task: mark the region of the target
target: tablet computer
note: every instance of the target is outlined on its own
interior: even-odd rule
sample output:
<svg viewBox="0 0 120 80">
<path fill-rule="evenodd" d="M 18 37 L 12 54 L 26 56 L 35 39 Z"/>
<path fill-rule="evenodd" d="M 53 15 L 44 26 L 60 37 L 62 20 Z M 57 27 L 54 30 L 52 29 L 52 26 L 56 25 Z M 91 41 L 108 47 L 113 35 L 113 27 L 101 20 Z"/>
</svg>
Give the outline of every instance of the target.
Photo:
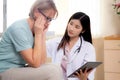
<svg viewBox="0 0 120 80">
<path fill-rule="evenodd" d="M 76 73 L 76 72 L 80 73 L 80 69 L 84 72 L 86 68 L 88 69 L 87 72 L 95 68 L 101 64 L 103 63 L 101 62 L 88 62 L 86 63 L 82 66 L 76 70 L 71 74 L 67 77 L 75 77 Z"/>
</svg>

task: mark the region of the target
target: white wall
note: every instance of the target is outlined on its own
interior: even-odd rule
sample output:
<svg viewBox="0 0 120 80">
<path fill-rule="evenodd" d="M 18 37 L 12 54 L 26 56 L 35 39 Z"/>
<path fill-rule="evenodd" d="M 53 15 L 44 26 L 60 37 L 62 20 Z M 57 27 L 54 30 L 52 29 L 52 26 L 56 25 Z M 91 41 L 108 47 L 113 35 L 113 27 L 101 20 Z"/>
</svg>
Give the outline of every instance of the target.
<svg viewBox="0 0 120 80">
<path fill-rule="evenodd" d="M 120 15 L 117 15 L 115 11 L 116 10 L 112 8 L 115 8 L 111 5 L 113 4 L 115 0 L 101 0 L 101 22 L 102 32 L 102 36 L 114 35 L 115 34 L 120 34 Z"/>
<path fill-rule="evenodd" d="M 28 0 L 30 1 L 26 0 L 7 0 L 7 27 L 15 21 L 19 19 L 27 18 L 29 14 L 30 9 L 32 5 L 35 0 Z"/>
<path fill-rule="evenodd" d="M 1 9 L 0 14 L 0 33 L 3 32 L 3 0 L 0 0 L 0 11 Z"/>
<path fill-rule="evenodd" d="M 96 36 L 100 36 L 100 31 L 101 33 L 100 28 L 101 28 L 100 25 L 100 20 L 99 18 L 100 14 L 99 3 L 100 5 L 99 0 L 55 0 L 57 8 L 58 8 L 59 14 L 58 18 L 52 22 L 49 28 L 49 31 L 55 31 L 55 34 L 64 34 L 64 30 L 65 31 L 68 20 L 73 13 L 80 11 L 84 12 L 90 16 L 91 22 L 92 32 L 93 36 L 98 37 Z M 8 12 L 7 19 L 8 19 L 7 22 L 7 26 L 8 26 L 14 22 L 15 21 L 19 19 L 25 18 L 28 17 L 29 11 L 29 10 L 31 6 L 34 1 L 35 0 L 28 0 L 30 1 L 24 0 L 8 0 L 7 7 Z"/>
<path fill-rule="evenodd" d="M 120 16 L 116 15 L 115 10 L 114 10 L 112 5 L 114 2 L 114 0 L 55 0 L 57 6 L 59 11 L 59 15 L 57 19 L 51 23 L 51 28 L 50 26 L 49 31 L 55 31 L 56 34 L 63 34 L 65 30 L 67 23 L 68 20 L 70 16 L 74 13 L 78 11 L 82 11 L 86 13 L 90 16 L 91 20 L 91 22 L 92 32 L 93 36 L 98 37 L 109 35 L 116 34 L 120 34 L 120 26 L 119 28 L 120 22 Z M 29 4 L 27 0 L 8 0 L 7 13 L 8 11 L 7 19 L 8 19 L 7 23 L 9 23 L 6 25 L 9 25 L 15 21 L 15 20 L 24 18 L 28 17 L 29 10 L 31 6 L 34 1 L 35 0 L 29 0 Z M 2 22 L 0 25 L 0 32 L 2 32 Z M 99 3 L 101 3 L 101 7 L 99 9 Z M 0 14 L 1 15 L 0 19 L 2 19 L 2 14 Z M 2 10 L 2 5 L 1 8 L 0 6 L 1 10 Z M 0 0 L 1 1 L 3 0 Z"/>
</svg>

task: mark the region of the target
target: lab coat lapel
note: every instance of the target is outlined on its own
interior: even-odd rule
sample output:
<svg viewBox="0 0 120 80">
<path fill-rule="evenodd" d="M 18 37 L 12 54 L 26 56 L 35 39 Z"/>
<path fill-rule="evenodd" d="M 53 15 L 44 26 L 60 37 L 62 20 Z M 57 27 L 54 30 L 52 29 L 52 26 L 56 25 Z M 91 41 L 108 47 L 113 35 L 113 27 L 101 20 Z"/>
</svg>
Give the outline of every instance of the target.
<svg viewBox="0 0 120 80">
<path fill-rule="evenodd" d="M 74 54 L 74 53 L 78 52 L 76 51 L 80 45 L 80 37 L 73 47 L 70 52 L 70 55 L 73 56 Z"/>
<path fill-rule="evenodd" d="M 77 54 L 78 54 L 76 50 L 77 50 L 80 44 L 80 37 L 78 40 L 71 50 L 69 56 L 69 62 L 71 63 L 75 58 Z"/>
</svg>

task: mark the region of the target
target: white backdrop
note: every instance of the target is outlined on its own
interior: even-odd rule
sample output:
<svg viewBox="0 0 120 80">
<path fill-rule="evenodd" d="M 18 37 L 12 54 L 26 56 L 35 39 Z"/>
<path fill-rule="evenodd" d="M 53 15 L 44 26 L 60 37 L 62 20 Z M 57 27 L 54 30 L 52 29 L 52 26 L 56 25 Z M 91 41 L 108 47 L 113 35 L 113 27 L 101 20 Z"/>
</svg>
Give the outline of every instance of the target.
<svg viewBox="0 0 120 80">
<path fill-rule="evenodd" d="M 3 0 L 0 0 L 0 33 L 3 32 Z"/>
<path fill-rule="evenodd" d="M 80 11 L 84 12 L 90 16 L 91 20 L 92 33 L 95 37 L 100 35 L 101 30 L 100 25 L 100 0 L 55 0 L 55 2 L 59 12 L 59 15 L 57 19 L 53 21 L 52 22 L 49 28 L 49 32 L 50 31 L 56 32 L 54 33 L 58 35 L 61 34 L 63 34 L 65 30 L 66 26 L 67 23 L 70 16 L 74 13 L 78 11 Z M 27 18 L 29 13 L 30 8 L 32 4 L 35 0 L 8 0 L 7 7 L 8 12 L 7 19 L 7 26 L 8 26 L 16 20 L 24 18 Z"/>
</svg>

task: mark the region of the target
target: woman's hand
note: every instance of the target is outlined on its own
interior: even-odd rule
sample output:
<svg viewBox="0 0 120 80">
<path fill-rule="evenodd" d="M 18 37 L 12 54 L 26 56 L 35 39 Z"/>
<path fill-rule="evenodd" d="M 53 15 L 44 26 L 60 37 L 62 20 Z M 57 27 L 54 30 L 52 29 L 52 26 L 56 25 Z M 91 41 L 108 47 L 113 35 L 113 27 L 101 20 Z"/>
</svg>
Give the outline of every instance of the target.
<svg viewBox="0 0 120 80">
<path fill-rule="evenodd" d="M 80 72 L 81 73 L 76 72 L 76 76 L 81 80 L 87 80 L 88 78 L 88 76 L 92 70 L 88 71 L 87 68 L 83 73 L 81 69 Z"/>
</svg>

